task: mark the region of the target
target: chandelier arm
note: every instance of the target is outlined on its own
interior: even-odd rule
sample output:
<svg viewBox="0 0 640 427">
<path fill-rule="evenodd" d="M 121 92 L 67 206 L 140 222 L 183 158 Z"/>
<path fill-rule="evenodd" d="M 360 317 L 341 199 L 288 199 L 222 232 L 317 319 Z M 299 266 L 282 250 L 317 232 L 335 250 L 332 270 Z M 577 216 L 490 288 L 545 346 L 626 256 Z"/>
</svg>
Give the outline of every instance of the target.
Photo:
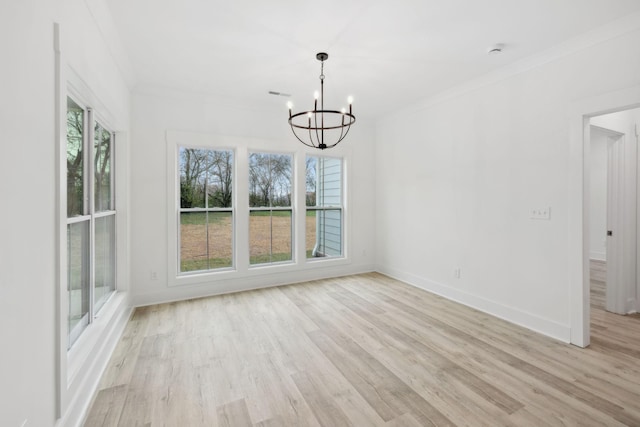
<svg viewBox="0 0 640 427">
<path fill-rule="evenodd" d="M 317 146 L 314 142 L 313 137 L 313 135 L 310 127 L 309 129 L 309 139 L 311 143 L 314 148 L 317 148 Z M 317 136 L 317 128 L 316 130 L 316 138 Z"/>
<path fill-rule="evenodd" d="M 350 130 L 351 124 L 347 127 L 347 129 L 344 134 L 336 143 L 336 145 L 340 142 L 346 137 Z"/>
<path fill-rule="evenodd" d="M 308 143 L 303 140 L 299 137 L 298 136 L 293 125 L 292 124 L 291 128 L 294 135 L 300 142 L 307 146 L 312 148 L 316 148 L 315 146 Z"/>
<path fill-rule="evenodd" d="M 346 137 L 350 130 L 351 125 L 355 122 L 355 117 L 354 120 L 349 123 L 346 127 L 346 130 L 344 134 L 341 138 L 339 138 L 337 142 L 333 145 L 330 147 L 334 147 L 339 143 Z"/>
<path fill-rule="evenodd" d="M 338 140 L 334 146 L 338 143 L 344 138 L 343 133 L 346 137 L 345 130 L 344 120 L 344 116 L 343 114 L 342 121 L 342 125 L 340 131 L 340 136 L 338 139 Z M 347 134 L 348 132 L 348 128 L 350 127 L 350 123 L 347 127 Z"/>
<path fill-rule="evenodd" d="M 332 145 L 327 148 L 332 148 L 339 144 L 347 135 L 349 133 L 350 127 L 352 125 L 348 125 L 347 128 L 347 129 L 341 137 Z"/>
<path fill-rule="evenodd" d="M 318 131 L 319 130 L 317 122 L 317 110 L 314 110 L 314 129 L 315 129 L 317 145 L 315 143 L 314 146 L 319 147 L 321 143 L 321 139 L 319 134 Z M 310 130 L 310 139 L 311 137 L 311 128 Z M 323 128 L 321 132 L 324 132 Z"/>
</svg>

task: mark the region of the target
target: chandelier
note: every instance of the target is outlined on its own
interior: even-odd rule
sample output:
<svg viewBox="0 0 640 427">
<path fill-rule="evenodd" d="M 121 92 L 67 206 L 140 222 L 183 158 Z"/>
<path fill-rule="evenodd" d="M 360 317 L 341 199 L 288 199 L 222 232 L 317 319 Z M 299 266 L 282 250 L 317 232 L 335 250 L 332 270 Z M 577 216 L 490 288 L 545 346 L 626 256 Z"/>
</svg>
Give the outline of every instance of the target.
<svg viewBox="0 0 640 427">
<path fill-rule="evenodd" d="M 314 95 L 315 100 L 313 110 L 300 112 L 295 114 L 292 111 L 293 106 L 291 102 L 287 103 L 289 111 L 289 118 L 288 122 L 294 134 L 299 141 L 308 146 L 322 150 L 334 147 L 345 138 L 356 119 L 352 112 L 352 106 L 353 98 L 349 95 L 348 100 L 349 107 L 348 111 L 343 107 L 341 111 L 335 110 L 324 110 L 324 81 L 325 77 L 323 72 L 324 62 L 329 58 L 327 53 L 321 52 L 315 56 L 321 63 L 320 86 L 320 94 L 316 91 Z M 318 110 L 318 98 L 320 102 L 320 107 Z"/>
</svg>

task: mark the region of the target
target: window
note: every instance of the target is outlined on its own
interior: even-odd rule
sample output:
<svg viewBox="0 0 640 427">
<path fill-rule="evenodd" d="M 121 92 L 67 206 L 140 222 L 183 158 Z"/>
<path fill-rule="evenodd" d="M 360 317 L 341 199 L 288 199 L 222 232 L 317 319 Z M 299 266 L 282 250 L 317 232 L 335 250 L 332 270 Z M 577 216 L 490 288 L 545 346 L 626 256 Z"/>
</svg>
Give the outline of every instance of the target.
<svg viewBox="0 0 640 427">
<path fill-rule="evenodd" d="M 342 172 L 342 159 L 334 158 L 306 156 L 306 253 L 308 259 L 327 257 L 337 257 L 342 256 L 343 239 L 342 226 L 343 211 Z"/>
<path fill-rule="evenodd" d="M 180 273 L 207 271 L 233 267 L 233 222 L 234 213 L 232 204 L 233 152 L 228 150 L 218 150 L 191 148 L 179 146 L 180 195 L 179 206 L 179 253 L 178 260 Z"/>
<path fill-rule="evenodd" d="M 275 274 L 327 268 L 348 263 L 348 214 L 346 178 L 347 157 L 325 157 L 318 152 L 310 152 L 286 142 L 260 141 L 208 133 L 167 130 L 166 159 L 171 172 L 165 176 L 170 203 L 166 203 L 166 214 L 170 219 L 167 225 L 167 286 L 209 286 L 215 291 L 250 286 L 263 274 Z M 157 278 L 152 270 L 150 280 Z"/>
<path fill-rule="evenodd" d="M 92 109 L 80 105 L 71 98 L 67 98 L 67 141 L 66 148 L 67 194 L 67 286 L 69 306 L 68 319 L 68 347 L 70 348 L 116 289 L 115 277 L 116 267 L 115 255 L 116 215 L 114 203 L 114 178 L 113 173 L 114 135 L 95 119 Z"/>
<path fill-rule="evenodd" d="M 292 261 L 292 230 L 293 230 L 291 197 L 292 193 L 292 156 L 283 154 L 251 153 L 249 157 L 249 238 L 250 264 L 261 264 L 288 261 Z"/>
</svg>

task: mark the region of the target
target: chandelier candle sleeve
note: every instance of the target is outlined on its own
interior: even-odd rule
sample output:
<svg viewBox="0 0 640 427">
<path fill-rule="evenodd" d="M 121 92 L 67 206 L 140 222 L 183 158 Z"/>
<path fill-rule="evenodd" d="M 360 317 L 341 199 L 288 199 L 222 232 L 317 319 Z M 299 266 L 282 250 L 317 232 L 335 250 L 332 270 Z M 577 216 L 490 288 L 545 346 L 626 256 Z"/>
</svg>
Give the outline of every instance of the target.
<svg viewBox="0 0 640 427">
<path fill-rule="evenodd" d="M 343 107 L 341 111 L 335 110 L 324 109 L 324 81 L 325 77 L 323 71 L 324 63 L 328 58 L 328 54 L 321 52 L 315 56 L 321 63 L 321 73 L 319 77 L 321 86 L 320 92 L 316 91 L 314 94 L 314 105 L 313 110 L 296 113 L 293 112 L 293 104 L 290 102 L 286 103 L 289 110 L 289 123 L 294 134 L 299 141 L 310 147 L 323 150 L 334 147 L 345 138 L 355 120 L 352 107 L 353 97 L 349 96 L 347 100 L 349 105 L 349 109 L 348 114 Z M 318 110 L 318 100 L 320 100 L 320 107 Z"/>
</svg>

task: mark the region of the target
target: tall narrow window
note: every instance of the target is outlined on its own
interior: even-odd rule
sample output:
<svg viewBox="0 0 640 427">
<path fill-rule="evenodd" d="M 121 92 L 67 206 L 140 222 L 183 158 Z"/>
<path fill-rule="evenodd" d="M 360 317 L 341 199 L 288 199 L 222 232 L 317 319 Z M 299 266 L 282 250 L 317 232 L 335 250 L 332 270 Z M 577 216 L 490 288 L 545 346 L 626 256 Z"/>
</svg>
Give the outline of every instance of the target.
<svg viewBox="0 0 640 427">
<path fill-rule="evenodd" d="M 90 230 L 91 218 L 89 212 L 86 178 L 86 131 L 87 111 L 72 100 L 68 98 L 67 103 L 67 227 L 67 282 L 69 306 L 68 320 L 69 348 L 89 323 L 90 289 Z"/>
<path fill-rule="evenodd" d="M 116 235 L 112 158 L 113 160 L 113 134 L 107 130 L 93 118 L 93 112 L 88 108 L 82 107 L 69 97 L 67 103 L 67 144 L 66 148 L 67 192 L 67 284 L 69 308 L 68 317 L 68 346 L 71 347 L 101 308 L 115 289 L 115 233 Z"/>
<path fill-rule="evenodd" d="M 115 289 L 115 269 L 116 265 L 115 258 L 115 214 L 113 198 L 113 178 L 112 174 L 113 144 L 113 135 L 99 123 L 95 121 L 94 133 L 93 168 L 94 182 L 93 201 L 94 209 L 93 213 L 94 219 L 94 297 L 94 309 L 96 313 L 100 310 L 110 295 Z"/>
<path fill-rule="evenodd" d="M 343 231 L 342 222 L 343 214 L 342 169 L 342 159 L 334 158 L 307 156 L 306 161 L 306 248 L 307 258 L 340 257 L 343 253 Z"/>
<path fill-rule="evenodd" d="M 250 153 L 249 158 L 249 198 L 250 216 L 249 220 L 250 258 L 250 264 L 261 264 L 288 261 L 292 261 L 292 208 L 291 197 L 292 191 L 291 176 L 292 156 L 283 154 L 257 153 Z"/>
<path fill-rule="evenodd" d="M 233 267 L 233 208 L 232 201 L 233 151 L 179 147 L 180 198 L 179 203 L 180 244 L 179 251 L 179 271 L 183 273 L 212 270 Z"/>
</svg>

